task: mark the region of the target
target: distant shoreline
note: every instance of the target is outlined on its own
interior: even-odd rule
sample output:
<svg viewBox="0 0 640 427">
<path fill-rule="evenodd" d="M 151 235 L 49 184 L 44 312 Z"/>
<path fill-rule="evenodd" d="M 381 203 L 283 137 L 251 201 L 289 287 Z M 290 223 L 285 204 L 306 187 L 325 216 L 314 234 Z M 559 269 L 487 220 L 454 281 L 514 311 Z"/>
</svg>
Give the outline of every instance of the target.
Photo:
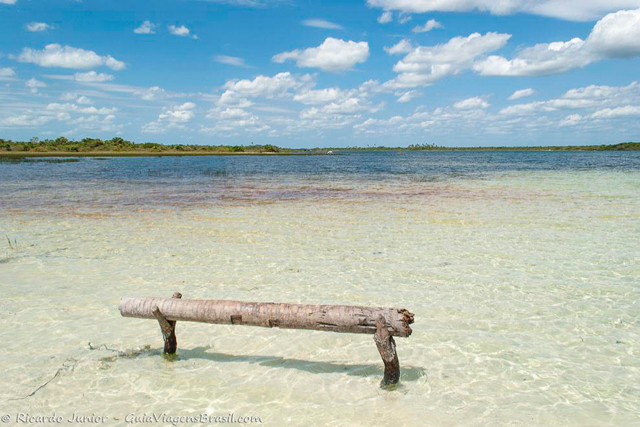
<svg viewBox="0 0 640 427">
<path fill-rule="evenodd" d="M 511 146 L 477 147 L 445 147 L 432 145 L 401 147 L 373 147 L 321 148 L 311 149 L 314 150 L 319 150 L 339 152 L 342 151 L 640 151 L 640 143 L 636 142 L 626 142 L 622 143 L 601 145 L 585 145 L 581 146 L 577 145 L 569 146 Z"/>
<path fill-rule="evenodd" d="M 165 152 L 139 151 L 89 151 L 85 152 L 65 151 L 38 152 L 32 151 L 20 152 L 6 151 L 0 151 L 0 158 L 44 157 L 179 157 L 202 156 L 280 156 L 303 155 L 311 155 L 306 153 L 284 152 L 279 153 L 257 152 L 220 152 L 210 151 L 177 152 L 169 151 Z"/>
<path fill-rule="evenodd" d="M 156 143 L 136 143 L 116 137 L 109 140 L 86 138 L 80 141 L 74 141 L 61 137 L 54 140 L 40 140 L 36 138 L 26 142 L 15 141 L 0 139 L 0 158 L 45 157 L 153 157 L 176 156 L 259 156 L 304 155 L 317 155 L 338 154 L 346 152 L 363 152 L 386 151 L 404 152 L 413 151 L 527 151 L 640 151 L 640 142 L 629 142 L 605 145 L 563 146 L 485 147 L 444 147 L 433 144 L 421 144 L 404 147 L 331 147 L 304 149 L 296 148 L 283 148 L 271 144 L 257 145 L 188 145 L 182 144 L 168 145 Z"/>
</svg>

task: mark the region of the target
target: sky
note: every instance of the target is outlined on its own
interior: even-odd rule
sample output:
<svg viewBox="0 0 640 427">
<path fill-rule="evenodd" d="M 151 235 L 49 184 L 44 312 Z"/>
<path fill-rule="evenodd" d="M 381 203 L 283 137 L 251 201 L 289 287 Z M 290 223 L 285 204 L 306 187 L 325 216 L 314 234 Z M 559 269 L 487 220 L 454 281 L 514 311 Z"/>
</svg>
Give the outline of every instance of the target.
<svg viewBox="0 0 640 427">
<path fill-rule="evenodd" d="M 640 0 L 115 0 L 0 0 L 0 138 L 20 140 L 66 137 L 70 139 L 122 137 L 131 141 L 192 144 L 273 144 L 284 147 L 405 146 L 411 144 L 436 144 L 442 146 L 509 146 L 605 144 L 640 140 Z"/>
</svg>

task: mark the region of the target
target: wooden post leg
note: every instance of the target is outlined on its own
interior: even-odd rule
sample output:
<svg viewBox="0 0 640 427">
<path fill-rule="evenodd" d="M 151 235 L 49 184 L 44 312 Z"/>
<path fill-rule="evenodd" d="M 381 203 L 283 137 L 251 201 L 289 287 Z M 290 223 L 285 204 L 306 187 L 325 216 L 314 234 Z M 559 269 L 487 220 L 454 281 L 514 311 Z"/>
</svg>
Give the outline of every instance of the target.
<svg viewBox="0 0 640 427">
<path fill-rule="evenodd" d="M 386 321 L 381 315 L 376 321 L 376 331 L 374 335 L 374 340 L 381 356 L 385 367 L 382 385 L 390 385 L 398 383 L 400 376 L 400 369 L 399 362 L 396 351 L 396 345 L 394 339 L 390 334 L 386 327 Z"/>
<path fill-rule="evenodd" d="M 164 341 L 164 348 L 163 353 L 166 355 L 172 355 L 176 353 L 177 349 L 177 341 L 175 331 L 176 321 L 168 321 L 156 306 L 153 313 L 156 318 L 159 322 Z M 182 298 L 182 294 L 176 291 L 171 298 Z"/>
</svg>

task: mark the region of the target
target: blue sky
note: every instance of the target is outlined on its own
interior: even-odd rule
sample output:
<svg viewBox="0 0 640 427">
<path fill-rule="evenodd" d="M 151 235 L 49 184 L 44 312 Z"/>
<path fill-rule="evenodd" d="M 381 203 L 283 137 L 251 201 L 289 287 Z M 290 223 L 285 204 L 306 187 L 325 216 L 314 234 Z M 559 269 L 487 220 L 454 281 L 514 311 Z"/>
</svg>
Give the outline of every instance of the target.
<svg viewBox="0 0 640 427">
<path fill-rule="evenodd" d="M 139 142 L 214 144 L 270 143 L 286 147 L 402 145 L 432 142 L 444 146 L 586 144 L 640 140 L 640 0 L 374 0 L 328 1 L 206 0 L 146 1 L 0 0 L 0 137 L 5 139 L 110 137 L 119 136 Z"/>
</svg>

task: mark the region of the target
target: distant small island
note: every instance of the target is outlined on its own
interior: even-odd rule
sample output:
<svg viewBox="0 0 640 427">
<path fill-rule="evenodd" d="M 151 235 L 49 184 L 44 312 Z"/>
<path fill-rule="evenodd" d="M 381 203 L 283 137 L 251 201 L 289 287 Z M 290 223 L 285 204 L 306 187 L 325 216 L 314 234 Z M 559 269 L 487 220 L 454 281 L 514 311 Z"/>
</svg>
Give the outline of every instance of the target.
<svg viewBox="0 0 640 427">
<path fill-rule="evenodd" d="M 295 155 L 336 154 L 349 151 L 633 151 L 640 150 L 640 142 L 629 142 L 606 145 L 567 146 L 489 147 L 446 147 L 433 144 L 416 144 L 405 147 L 334 147 L 303 149 L 292 149 L 279 147 L 271 144 L 227 145 L 162 144 L 153 142 L 137 143 L 118 137 L 107 140 L 92 138 L 87 138 L 77 141 L 61 137 L 54 139 L 43 139 L 33 138 L 29 141 L 16 141 L 0 139 L 0 157 L 22 157 L 87 156 L 178 156 L 201 155 Z"/>
</svg>

